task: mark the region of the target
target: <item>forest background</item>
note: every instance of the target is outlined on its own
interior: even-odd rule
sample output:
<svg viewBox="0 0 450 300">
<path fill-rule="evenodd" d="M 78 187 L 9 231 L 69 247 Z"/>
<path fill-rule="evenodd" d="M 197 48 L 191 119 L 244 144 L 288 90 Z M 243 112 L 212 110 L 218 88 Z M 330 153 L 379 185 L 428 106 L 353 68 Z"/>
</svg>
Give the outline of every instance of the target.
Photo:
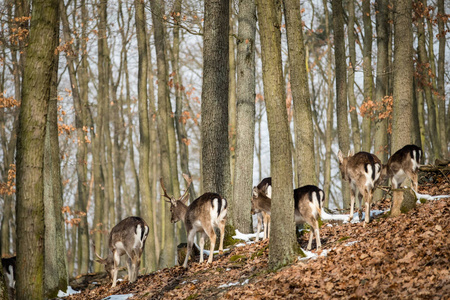
<svg viewBox="0 0 450 300">
<path fill-rule="evenodd" d="M 27 231 L 42 222 L 42 230 L 53 228 L 54 243 L 62 246 L 45 246 L 45 269 L 50 265 L 47 261 L 62 255 L 63 268 L 56 267 L 54 283 L 46 277 L 46 293 L 68 284 L 59 273 L 71 276 L 101 270 L 101 265 L 93 263 L 92 240 L 103 255 L 107 253 L 108 231 L 125 216 L 140 215 L 152 226 L 143 262 L 147 271 L 175 265 L 175 245 L 185 240 L 184 227 L 170 224 L 170 212 L 161 197 L 159 179 L 163 178 L 168 192 L 178 197 L 185 186 L 181 174 L 188 174 L 194 180 L 190 190 L 191 201 L 206 191 L 219 192 L 230 200 L 229 225 L 245 233 L 251 230 L 250 205 L 251 187 L 271 174 L 271 148 L 282 148 L 292 171 L 282 169 L 293 187 L 314 183 L 325 190 L 325 207 L 347 209 L 349 202 L 347 187 L 340 180 L 337 156 L 338 149 L 373 152 L 385 163 L 390 155 L 406 143 L 413 143 L 424 148 L 426 164 L 449 155 L 450 109 L 446 95 L 449 89 L 448 21 L 450 4 L 443 1 L 283 1 L 257 2 L 258 12 L 253 1 L 220 1 L 221 7 L 199 1 L 97 1 L 93 0 L 49 1 L 5 0 L 0 5 L 0 140 L 0 195 L 2 211 L 1 234 L 2 255 L 17 253 L 17 241 L 25 239 L 18 224 Z M 47 11 L 50 2 L 56 11 L 54 56 L 51 60 L 53 73 L 47 111 L 43 111 L 40 128 L 45 135 L 41 174 L 43 198 L 20 202 L 16 201 L 16 161 L 20 156 L 21 115 L 25 110 L 27 64 L 33 70 L 31 49 L 54 45 L 31 40 L 33 11 Z M 269 133 L 277 123 L 286 135 L 271 135 L 288 140 L 287 144 L 269 142 Z M 263 20 L 274 20 L 279 35 L 269 41 L 271 29 Z M 45 228 L 40 217 L 28 212 L 34 207 L 45 209 Z M 285 105 L 286 112 L 276 108 L 275 103 Z M 217 27 L 222 34 L 213 44 Z M 406 84 L 400 80 L 402 75 L 411 79 Z M 66 249 L 59 255 L 51 254 L 57 249 Z M 39 116 L 34 107 L 29 115 Z"/>
</svg>

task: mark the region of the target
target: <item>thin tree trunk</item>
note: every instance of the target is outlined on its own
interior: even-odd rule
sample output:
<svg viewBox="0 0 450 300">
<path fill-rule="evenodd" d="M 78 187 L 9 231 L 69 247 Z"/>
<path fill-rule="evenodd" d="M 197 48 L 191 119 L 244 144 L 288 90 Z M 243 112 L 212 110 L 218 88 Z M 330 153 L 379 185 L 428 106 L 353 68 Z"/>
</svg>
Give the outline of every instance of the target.
<svg viewBox="0 0 450 300">
<path fill-rule="evenodd" d="M 363 59 L 364 81 L 364 100 L 366 101 L 373 100 L 373 85 L 372 62 L 371 56 L 372 54 L 372 26 L 370 14 L 370 8 L 371 4 L 370 1 L 362 1 L 363 14 L 364 32 L 364 37 L 363 41 L 364 45 L 363 50 Z M 362 139 L 362 150 L 370 153 L 371 145 L 371 118 L 367 116 L 363 118 Z"/>
<path fill-rule="evenodd" d="M 438 110 L 439 112 L 438 117 L 440 125 L 441 150 L 443 157 L 447 157 L 450 155 L 449 142 L 448 138 L 450 137 L 450 120 L 449 122 L 450 115 L 448 114 L 446 115 L 445 109 L 446 105 L 445 88 L 445 53 L 446 37 L 444 31 L 444 25 L 443 16 L 445 15 L 444 0 L 437 0 L 438 12 L 438 24 L 439 50 L 437 80 L 437 90 L 439 94 L 437 102 L 438 102 Z M 450 113 L 450 107 L 449 110 Z"/>
<path fill-rule="evenodd" d="M 413 66 L 412 54 L 413 50 L 412 45 L 413 41 L 412 34 L 412 22 L 411 13 L 412 5 L 411 0 L 394 0 L 395 11 L 394 24 L 394 78 L 393 129 L 392 136 L 391 151 L 394 152 L 411 142 L 412 114 L 412 90 L 413 86 L 412 82 Z"/>
<path fill-rule="evenodd" d="M 348 109 L 347 108 L 346 73 L 347 75 L 346 68 L 344 33 L 344 28 L 342 0 L 336 0 L 332 2 L 334 30 L 335 52 L 335 61 L 336 69 L 335 67 L 336 81 L 336 97 L 338 141 L 339 147 L 343 153 L 347 154 L 350 148 L 349 133 L 349 128 L 347 116 Z M 346 208 L 350 205 L 349 188 L 348 183 L 342 178 L 342 187 L 343 207 Z"/>
<path fill-rule="evenodd" d="M 305 48 L 303 38 L 303 32 L 301 15 L 300 10 L 300 2 L 293 0 L 284 0 L 284 13 L 286 20 L 287 38 L 288 40 L 290 80 L 294 107 L 295 129 L 295 147 L 296 153 L 298 186 L 309 185 L 317 185 L 315 155 L 314 135 L 311 108 L 311 103 L 308 82 L 308 74 L 306 69 Z"/>
<path fill-rule="evenodd" d="M 251 219 L 248 214 L 251 208 L 251 204 L 249 200 L 249 192 L 251 191 L 253 179 L 253 155 L 255 140 L 255 47 L 256 21 L 256 9 L 254 0 L 244 0 L 239 2 L 238 28 L 237 55 L 237 101 L 236 154 L 233 193 L 233 197 L 235 206 L 240 208 L 232 211 L 233 226 L 241 232 L 247 233 L 252 231 L 251 224 Z"/>
<path fill-rule="evenodd" d="M 349 54 L 350 62 L 348 78 L 348 98 L 350 109 L 350 113 L 352 132 L 352 138 L 355 152 L 361 151 L 361 137 L 359 124 L 358 120 L 356 99 L 354 89 L 355 80 L 356 60 L 355 37 L 355 13 L 354 0 L 348 0 L 348 31 Z"/>
<path fill-rule="evenodd" d="M 58 20 L 58 1 L 43 1 L 35 0 L 33 4 L 29 41 L 27 55 L 27 62 L 24 71 L 21 108 L 19 118 L 19 128 L 16 160 L 17 164 L 17 199 L 16 206 L 17 234 L 20 238 L 17 242 L 17 262 L 16 295 L 17 299 L 44 299 L 44 244 L 45 240 L 44 211 L 44 188 L 43 177 L 45 132 L 47 117 L 48 102 L 50 97 L 51 82 L 53 73 L 54 59 L 54 53 L 58 40 L 56 25 Z"/>
<path fill-rule="evenodd" d="M 292 180 L 292 159 L 289 138 L 290 131 L 287 117 L 285 91 L 282 72 L 281 47 L 281 1 L 272 1 L 256 0 L 257 5 L 262 53 L 263 73 L 264 93 L 266 102 L 270 141 L 271 169 L 273 191 L 271 221 L 271 236 L 269 254 L 269 268 L 276 269 L 291 262 L 298 246 L 295 238 L 294 216 L 292 208 L 294 206 Z"/>
<path fill-rule="evenodd" d="M 153 224 L 152 205 L 150 194 L 149 167 L 150 144 L 149 135 L 148 104 L 147 106 L 147 71 L 148 65 L 147 56 L 146 27 L 144 3 L 138 0 L 135 0 L 136 14 L 136 28 L 137 32 L 139 60 L 138 83 L 139 118 L 139 131 L 140 135 L 139 158 L 139 181 L 142 210 L 142 215 L 149 224 Z M 151 237 L 148 242 L 145 255 L 145 263 L 148 271 L 154 271 L 157 267 L 157 263 L 154 255 L 155 241 L 152 237 L 154 236 L 154 230 L 153 226 L 149 226 L 149 236 Z"/>
</svg>

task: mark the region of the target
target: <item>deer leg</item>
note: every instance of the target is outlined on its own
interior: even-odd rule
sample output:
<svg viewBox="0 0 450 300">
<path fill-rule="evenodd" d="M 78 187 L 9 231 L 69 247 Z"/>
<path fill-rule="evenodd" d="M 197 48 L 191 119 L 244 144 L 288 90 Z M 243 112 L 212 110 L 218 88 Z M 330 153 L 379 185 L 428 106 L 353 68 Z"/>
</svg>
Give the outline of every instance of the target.
<svg viewBox="0 0 450 300">
<path fill-rule="evenodd" d="M 204 232 L 203 231 L 200 235 L 199 246 L 200 244 L 200 261 L 198 262 L 203 263 L 204 259 L 203 255 L 205 254 L 203 254 L 205 239 L 206 233 Z"/>
<path fill-rule="evenodd" d="M 226 219 L 222 219 L 220 222 L 219 226 L 220 234 L 219 252 L 219 254 L 223 254 L 223 244 L 225 232 L 225 225 Z"/>
<path fill-rule="evenodd" d="M 314 230 L 316 235 L 316 249 L 321 248 L 320 233 L 319 224 L 318 220 L 315 221 L 316 227 Z"/>
<path fill-rule="evenodd" d="M 352 187 L 351 186 L 350 192 L 351 202 L 350 213 L 348 221 L 350 222 L 353 218 L 354 210 L 355 194 L 355 189 Z"/>
<path fill-rule="evenodd" d="M 412 183 L 413 187 L 416 192 L 418 191 L 418 174 L 415 172 L 409 170 L 407 171 L 406 172 L 407 176 L 409 177 Z"/>
<path fill-rule="evenodd" d="M 186 255 L 185 260 L 183 264 L 183 266 L 186 270 L 187 267 L 189 258 L 192 250 L 195 233 L 195 231 L 194 230 L 190 230 L 188 233 L 188 242 Z"/>
<path fill-rule="evenodd" d="M 361 193 L 358 193 L 359 207 L 358 214 L 360 222 L 362 219 L 363 204 L 362 206 L 363 195 Z"/>
<path fill-rule="evenodd" d="M 271 215 L 267 214 L 265 216 L 265 227 L 267 227 L 266 236 L 265 238 L 269 238 L 270 236 L 270 227 L 271 221 L 270 216 Z"/>
<path fill-rule="evenodd" d="M 313 234 L 313 228 L 311 228 L 310 231 L 310 235 L 308 244 L 307 249 L 307 250 L 311 250 L 312 246 Z"/>
<path fill-rule="evenodd" d="M 128 256 L 126 261 L 127 265 L 128 277 L 129 282 L 132 282 L 133 275 L 132 262 L 130 257 Z"/>
<path fill-rule="evenodd" d="M 363 226 L 365 227 L 366 223 L 369 223 L 370 221 L 370 208 L 372 197 L 372 193 L 368 191 L 365 191 L 365 221 Z"/>
<path fill-rule="evenodd" d="M 112 287 L 114 287 L 116 286 L 118 271 L 118 267 L 120 263 L 120 256 L 116 250 L 113 250 L 113 282 Z"/>
<path fill-rule="evenodd" d="M 205 230 L 209 237 L 210 241 L 210 252 L 209 257 L 207 263 L 212 263 L 213 257 L 214 247 L 215 249 L 216 235 L 214 230 L 211 226 L 210 228 L 206 229 Z"/>
<path fill-rule="evenodd" d="M 255 241 L 257 242 L 259 241 L 259 237 L 261 230 L 261 226 L 263 221 L 262 219 L 262 215 L 263 214 L 259 213 L 257 215 L 257 221 L 258 219 L 257 226 L 256 238 Z"/>
</svg>

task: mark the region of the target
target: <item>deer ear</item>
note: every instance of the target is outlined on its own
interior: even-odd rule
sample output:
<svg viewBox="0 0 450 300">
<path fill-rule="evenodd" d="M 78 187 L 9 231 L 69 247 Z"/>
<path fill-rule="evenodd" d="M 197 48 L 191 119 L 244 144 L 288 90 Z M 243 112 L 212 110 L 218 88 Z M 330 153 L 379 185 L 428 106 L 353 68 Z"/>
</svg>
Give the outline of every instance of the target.
<svg viewBox="0 0 450 300">
<path fill-rule="evenodd" d="M 343 163 L 344 159 L 344 156 L 341 150 L 339 150 L 338 154 L 338 158 L 340 163 Z"/>
<path fill-rule="evenodd" d="M 256 186 L 254 187 L 253 188 L 253 192 L 252 190 L 253 197 L 256 197 L 254 198 L 258 197 L 258 190 Z"/>
<path fill-rule="evenodd" d="M 348 155 L 349 157 L 354 155 L 354 149 L 350 149 L 348 152 Z"/>
<path fill-rule="evenodd" d="M 180 200 L 183 204 L 187 205 L 187 204 L 189 197 L 189 192 L 185 194 L 183 198 L 180 199 Z"/>
</svg>

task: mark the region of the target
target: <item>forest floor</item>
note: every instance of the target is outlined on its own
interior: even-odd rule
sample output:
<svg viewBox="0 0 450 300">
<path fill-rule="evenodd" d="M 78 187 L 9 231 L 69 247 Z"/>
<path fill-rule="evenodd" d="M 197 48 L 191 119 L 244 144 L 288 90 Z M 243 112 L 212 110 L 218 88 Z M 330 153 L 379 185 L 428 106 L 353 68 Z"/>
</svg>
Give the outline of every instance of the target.
<svg viewBox="0 0 450 300">
<path fill-rule="evenodd" d="M 102 299 L 112 295 L 133 294 L 129 299 L 295 299 L 328 299 L 333 298 L 356 299 L 450 299 L 450 198 L 427 201 L 407 213 L 394 218 L 387 217 L 387 213 L 377 217 L 364 228 L 362 223 L 348 223 L 340 225 L 325 223 L 321 230 L 322 249 L 313 251 L 316 257 L 305 259 L 298 259 L 292 264 L 273 272 L 268 270 L 268 240 L 235 248 L 221 255 L 214 255 L 213 263 L 209 265 L 191 262 L 187 271 L 179 266 L 168 268 L 140 277 L 133 285 L 123 280 L 113 289 L 106 281 L 100 286 L 92 286 L 64 299 Z M 421 180 L 419 192 L 423 194 L 436 195 L 450 195 L 450 177 L 437 174 L 432 180 L 425 179 Z M 389 199 L 373 205 L 372 209 L 386 210 L 390 205 Z M 299 240 L 301 248 L 305 249 L 307 244 L 307 234 Z"/>
</svg>

